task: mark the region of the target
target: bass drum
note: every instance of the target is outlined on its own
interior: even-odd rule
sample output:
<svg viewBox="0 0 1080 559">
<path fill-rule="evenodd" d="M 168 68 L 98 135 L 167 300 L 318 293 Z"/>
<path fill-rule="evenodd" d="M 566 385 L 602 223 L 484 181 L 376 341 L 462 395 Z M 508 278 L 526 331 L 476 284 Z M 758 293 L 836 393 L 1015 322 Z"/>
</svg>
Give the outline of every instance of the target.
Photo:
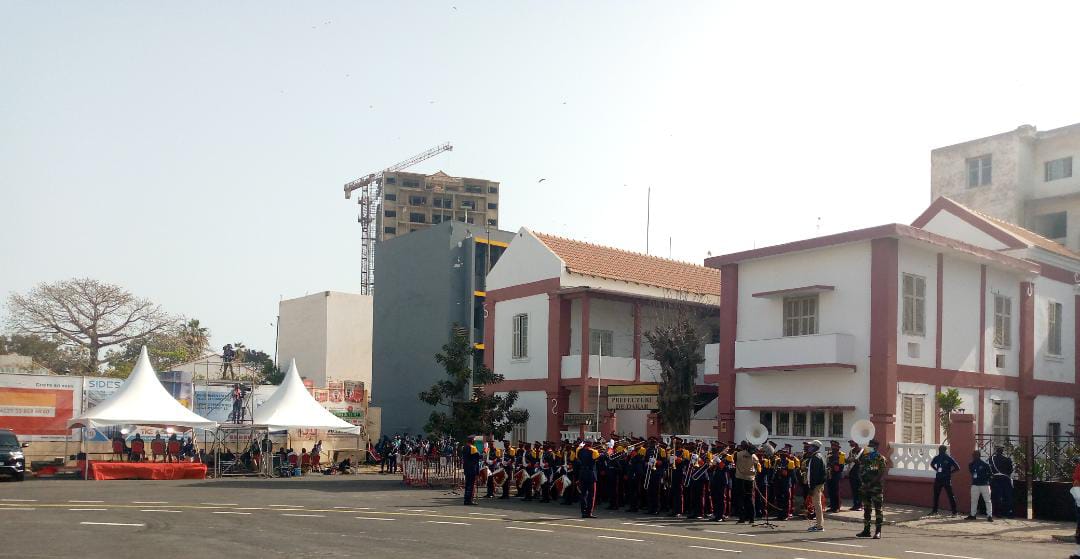
<svg viewBox="0 0 1080 559">
<path fill-rule="evenodd" d="M 493 482 L 496 486 L 502 486 L 506 480 L 507 474 L 504 468 L 499 468 L 490 474 L 491 475 Z"/>
</svg>

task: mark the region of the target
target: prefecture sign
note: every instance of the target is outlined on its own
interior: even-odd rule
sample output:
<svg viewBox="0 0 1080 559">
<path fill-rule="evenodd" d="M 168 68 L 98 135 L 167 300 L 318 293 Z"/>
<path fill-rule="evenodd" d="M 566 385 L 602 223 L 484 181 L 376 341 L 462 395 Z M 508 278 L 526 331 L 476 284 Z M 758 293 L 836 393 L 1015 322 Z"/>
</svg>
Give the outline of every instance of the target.
<svg viewBox="0 0 1080 559">
<path fill-rule="evenodd" d="M 612 410 L 654 410 L 659 408 L 658 402 L 659 384 L 638 384 L 634 385 L 607 386 L 607 409 Z"/>
<path fill-rule="evenodd" d="M 564 416 L 563 423 L 568 426 L 585 425 L 590 425 L 595 422 L 595 413 L 565 413 Z"/>
</svg>

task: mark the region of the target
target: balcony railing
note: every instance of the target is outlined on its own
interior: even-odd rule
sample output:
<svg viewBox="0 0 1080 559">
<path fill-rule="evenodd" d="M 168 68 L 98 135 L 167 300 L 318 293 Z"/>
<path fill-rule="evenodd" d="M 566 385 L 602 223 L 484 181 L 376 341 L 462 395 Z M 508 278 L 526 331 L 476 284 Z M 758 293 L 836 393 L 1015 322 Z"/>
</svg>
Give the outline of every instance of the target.
<svg viewBox="0 0 1080 559">
<path fill-rule="evenodd" d="M 903 443 L 894 443 L 890 444 L 891 454 L 890 459 L 892 466 L 889 473 L 893 475 L 900 475 L 916 477 L 934 477 L 935 473 L 929 465 L 938 452 L 939 444 Z"/>
<path fill-rule="evenodd" d="M 846 368 L 854 370 L 854 336 L 847 334 L 834 333 L 802 336 L 794 336 L 754 340 L 736 341 L 735 367 L 738 372 L 789 370 L 812 368 Z"/>
</svg>

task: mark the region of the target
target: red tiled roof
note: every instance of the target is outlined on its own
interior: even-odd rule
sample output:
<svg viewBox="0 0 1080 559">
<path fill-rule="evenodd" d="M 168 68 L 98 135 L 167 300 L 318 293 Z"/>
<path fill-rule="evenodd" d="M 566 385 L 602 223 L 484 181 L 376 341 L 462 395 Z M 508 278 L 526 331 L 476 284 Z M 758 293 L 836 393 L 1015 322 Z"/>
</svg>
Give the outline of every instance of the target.
<svg viewBox="0 0 1080 559">
<path fill-rule="evenodd" d="M 568 272 L 700 294 L 720 296 L 720 274 L 718 270 L 698 265 L 627 251 L 540 233 L 532 233 L 564 262 Z"/>
</svg>

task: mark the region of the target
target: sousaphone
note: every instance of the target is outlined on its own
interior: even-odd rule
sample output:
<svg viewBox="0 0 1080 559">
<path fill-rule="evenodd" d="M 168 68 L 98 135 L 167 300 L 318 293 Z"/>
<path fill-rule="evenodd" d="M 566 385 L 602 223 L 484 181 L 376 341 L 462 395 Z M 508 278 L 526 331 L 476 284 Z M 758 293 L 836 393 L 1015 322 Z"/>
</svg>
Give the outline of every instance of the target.
<svg viewBox="0 0 1080 559">
<path fill-rule="evenodd" d="M 862 419 L 855 422 L 852 426 L 850 434 L 851 439 L 861 446 L 865 446 L 875 435 L 876 429 L 873 423 L 866 419 Z"/>
</svg>

